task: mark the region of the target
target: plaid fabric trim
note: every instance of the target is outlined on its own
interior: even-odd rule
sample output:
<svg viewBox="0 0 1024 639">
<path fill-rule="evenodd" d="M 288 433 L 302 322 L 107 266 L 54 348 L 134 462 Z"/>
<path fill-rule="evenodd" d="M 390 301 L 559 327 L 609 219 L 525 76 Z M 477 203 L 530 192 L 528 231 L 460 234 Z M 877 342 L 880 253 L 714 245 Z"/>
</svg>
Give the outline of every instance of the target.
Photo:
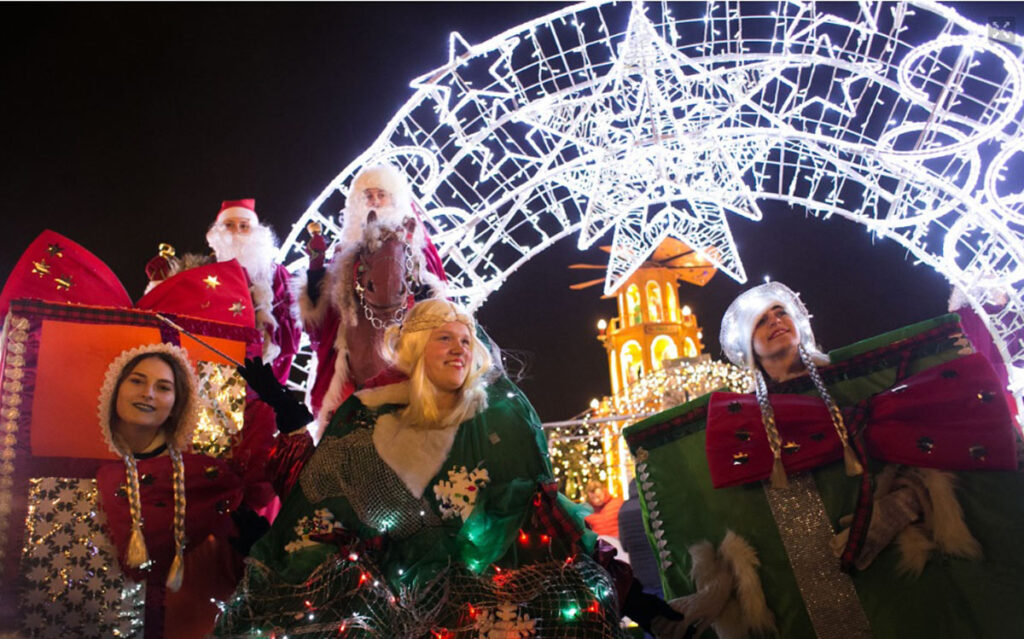
<svg viewBox="0 0 1024 639">
<path fill-rule="evenodd" d="M 898 379 L 905 377 L 909 363 L 919 351 L 929 346 L 951 340 L 955 334 L 961 333 L 962 329 L 957 322 L 939 326 L 919 334 L 867 352 L 844 361 L 818 368 L 825 384 L 829 384 L 882 368 L 897 367 L 902 373 Z M 813 388 L 813 382 L 807 377 L 801 377 L 778 384 L 769 384 L 769 393 L 803 393 Z"/>
<path fill-rule="evenodd" d="M 56 303 L 30 299 L 17 299 L 10 303 L 11 312 L 23 315 L 30 315 L 45 319 L 54 319 L 87 323 L 132 325 L 137 326 L 150 326 L 162 329 L 167 325 L 156 317 L 157 311 L 153 311 L 128 308 L 97 307 L 85 305 Z M 259 332 L 254 328 L 168 313 L 161 313 L 186 330 L 199 335 L 218 337 L 249 343 L 259 338 Z"/>
<path fill-rule="evenodd" d="M 860 477 L 857 500 L 854 511 L 847 542 L 840 559 L 841 570 L 848 572 L 852 570 L 865 541 L 873 510 L 873 500 L 872 477 L 868 470 L 869 462 L 863 438 L 864 429 L 870 419 L 872 398 L 867 398 L 851 407 L 847 421 L 849 436 L 849 442 L 857 457 L 863 470 Z"/>
<path fill-rule="evenodd" d="M 638 432 L 632 432 L 624 435 L 630 450 L 635 452 L 636 448 L 651 440 L 659 438 L 668 432 L 697 420 L 706 419 L 708 408 L 706 404 L 658 424 L 650 426 Z"/>
<path fill-rule="evenodd" d="M 540 489 L 535 493 L 533 502 L 535 517 L 541 528 L 553 539 L 560 539 L 570 547 L 573 554 L 582 553 L 582 533 L 558 505 L 557 499 L 559 491 L 559 487 L 557 482 L 540 483 Z"/>
</svg>

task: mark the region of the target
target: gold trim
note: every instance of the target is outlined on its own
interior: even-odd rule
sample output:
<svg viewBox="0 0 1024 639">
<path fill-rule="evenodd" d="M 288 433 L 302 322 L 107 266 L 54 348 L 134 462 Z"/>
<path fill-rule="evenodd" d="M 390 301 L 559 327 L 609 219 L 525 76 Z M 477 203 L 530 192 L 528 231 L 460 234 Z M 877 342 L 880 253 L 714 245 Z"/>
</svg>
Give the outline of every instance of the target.
<svg viewBox="0 0 1024 639">
<path fill-rule="evenodd" d="M 3 435 L 0 439 L 0 539 L 6 539 L 10 523 L 13 498 L 13 478 L 18 437 L 18 420 L 23 399 L 24 358 L 25 344 L 28 338 L 29 320 L 26 318 L 9 314 L 4 323 L 2 334 L 3 338 L 2 346 L 3 380 L 0 396 L 0 414 L 3 418 Z M 0 544 L 0 575 L 2 575 L 2 567 L 6 544 Z"/>
</svg>

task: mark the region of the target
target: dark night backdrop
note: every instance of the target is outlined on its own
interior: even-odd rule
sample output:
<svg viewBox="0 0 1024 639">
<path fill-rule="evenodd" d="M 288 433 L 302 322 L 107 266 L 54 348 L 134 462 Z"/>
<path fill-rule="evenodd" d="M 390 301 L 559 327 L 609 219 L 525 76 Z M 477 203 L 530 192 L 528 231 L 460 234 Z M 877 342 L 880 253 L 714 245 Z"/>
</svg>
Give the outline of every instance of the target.
<svg viewBox="0 0 1024 639">
<path fill-rule="evenodd" d="M 458 31 L 472 44 L 564 5 L 525 3 L 233 4 L 6 4 L 0 10 L 0 281 L 4 280 L 23 250 L 38 233 L 49 227 L 85 246 L 109 264 L 136 300 L 145 286 L 143 267 L 160 242 L 171 242 L 180 252 L 205 250 L 204 233 L 223 199 L 256 197 L 259 216 L 284 237 L 306 206 L 353 157 L 373 142 L 393 114 L 412 94 L 408 81 L 446 62 L 448 33 Z M 859 226 L 834 217 L 826 223 L 769 203 L 761 224 L 730 216 L 729 222 L 752 285 L 769 275 L 800 291 L 814 315 L 818 340 L 826 350 L 944 312 L 949 289 L 942 277 L 924 266 L 914 266 L 895 242 L 873 239 Z M 571 237 L 523 267 L 479 311 L 480 320 L 502 347 L 524 352 L 530 365 L 521 384 L 545 421 L 568 418 L 586 408 L 590 398 L 609 392 L 605 353 L 595 338 L 595 321 L 615 315 L 615 301 L 601 300 L 599 287 L 573 293 L 568 285 L 597 275 L 566 270 L 572 262 L 605 263 L 602 251 L 578 252 Z M 682 285 L 679 297 L 697 313 L 709 352 L 718 358 L 717 325 L 726 306 L 744 287 L 719 273 L 704 289 Z M 984 24 L 989 17 L 1021 13 L 1020 3 L 956 3 L 962 14 Z"/>
</svg>

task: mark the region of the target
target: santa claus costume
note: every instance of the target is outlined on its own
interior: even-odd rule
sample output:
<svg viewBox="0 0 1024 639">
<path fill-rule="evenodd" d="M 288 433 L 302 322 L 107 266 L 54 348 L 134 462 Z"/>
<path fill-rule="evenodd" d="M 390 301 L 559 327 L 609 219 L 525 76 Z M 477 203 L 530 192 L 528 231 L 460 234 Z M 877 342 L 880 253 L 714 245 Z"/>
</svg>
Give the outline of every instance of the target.
<svg viewBox="0 0 1024 639">
<path fill-rule="evenodd" d="M 347 330 L 357 325 L 363 310 L 356 292 L 356 270 L 359 266 L 360 251 L 365 247 L 372 251 L 380 244 L 382 237 L 390 233 L 401 234 L 409 246 L 408 256 L 412 273 L 407 274 L 415 285 L 407 301 L 407 308 L 418 298 L 443 295 L 446 280 L 440 259 L 419 218 L 408 183 L 398 170 L 388 165 L 375 165 L 362 170 L 353 182 L 345 211 L 339 244 L 329 265 L 322 267 L 322 257 L 312 257 L 306 283 L 298 296 L 300 316 L 317 355 L 317 369 L 310 392 L 310 404 L 321 425 L 326 425 L 330 416 L 341 403 L 373 375 L 361 379 L 353 373 Z M 390 195 L 390 205 L 371 207 L 359 196 L 369 189 L 378 189 Z"/>
</svg>

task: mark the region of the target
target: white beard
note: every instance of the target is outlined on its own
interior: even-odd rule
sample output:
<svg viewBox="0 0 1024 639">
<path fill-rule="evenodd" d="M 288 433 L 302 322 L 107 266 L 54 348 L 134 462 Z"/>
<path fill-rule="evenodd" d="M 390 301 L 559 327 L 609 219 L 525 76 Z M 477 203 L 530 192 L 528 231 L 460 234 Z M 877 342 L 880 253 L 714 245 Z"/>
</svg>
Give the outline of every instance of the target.
<svg viewBox="0 0 1024 639">
<path fill-rule="evenodd" d="M 256 318 L 256 327 L 264 334 L 263 353 L 263 361 L 272 362 L 280 352 L 280 347 L 272 342 L 272 333 L 279 326 L 273 315 L 273 280 L 275 272 L 274 258 L 277 248 L 276 237 L 270 228 L 262 224 L 255 224 L 247 235 L 233 233 L 215 223 L 209 230 L 206 237 L 209 245 L 214 251 L 218 261 L 228 261 L 235 258 L 246 271 L 251 281 L 251 290 Z"/>
<path fill-rule="evenodd" d="M 346 208 L 343 223 L 342 242 L 349 244 L 359 244 L 368 239 L 365 234 L 366 220 L 368 215 L 371 210 L 375 211 L 377 218 L 377 224 L 385 228 L 396 229 L 400 227 L 405 218 L 412 215 L 411 205 L 407 202 L 401 202 L 386 206 L 370 208 L 360 197 Z"/>
<path fill-rule="evenodd" d="M 218 261 L 227 261 L 235 258 L 246 270 L 253 282 L 272 282 L 275 267 L 274 258 L 277 251 L 276 239 L 272 230 L 263 224 L 258 224 L 252 227 L 249 234 L 235 234 L 215 224 L 209 230 L 206 237 L 208 243 L 215 253 Z"/>
</svg>

